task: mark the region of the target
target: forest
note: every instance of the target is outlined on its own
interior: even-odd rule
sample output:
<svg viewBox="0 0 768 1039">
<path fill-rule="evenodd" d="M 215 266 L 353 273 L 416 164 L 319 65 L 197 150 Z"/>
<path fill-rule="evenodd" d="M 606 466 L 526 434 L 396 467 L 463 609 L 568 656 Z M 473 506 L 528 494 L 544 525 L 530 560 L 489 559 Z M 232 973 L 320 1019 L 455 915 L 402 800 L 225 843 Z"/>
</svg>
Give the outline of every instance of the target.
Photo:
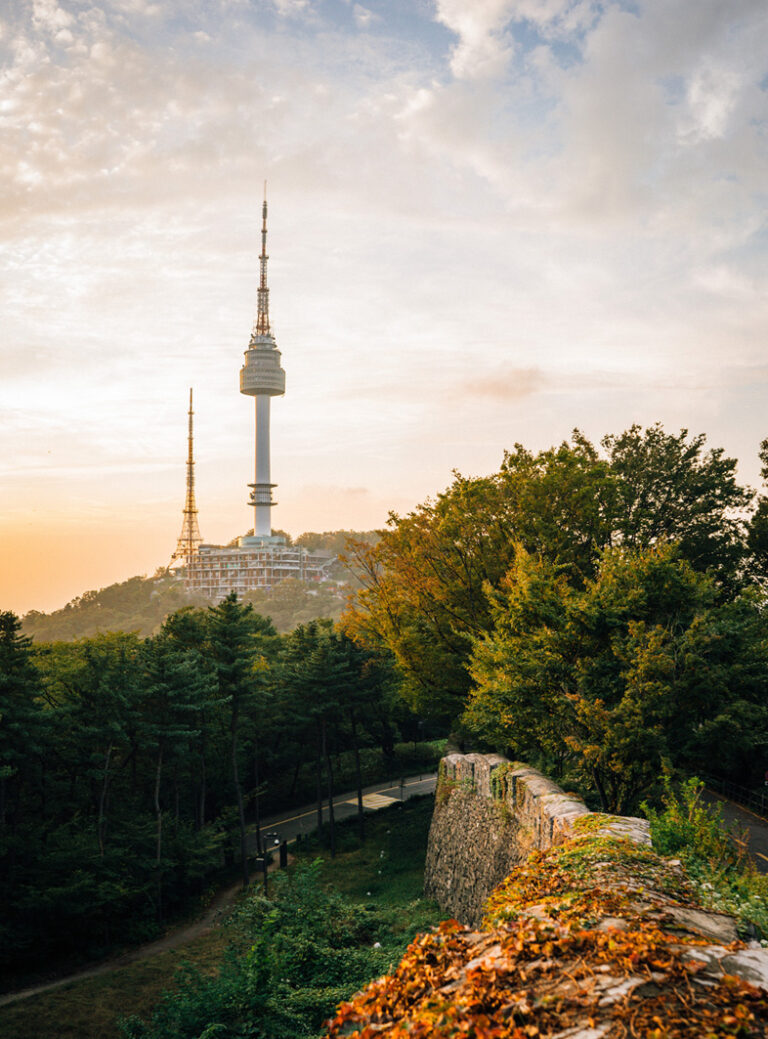
<svg viewBox="0 0 768 1039">
<path fill-rule="evenodd" d="M 423 729 L 398 699 L 395 673 L 386 652 L 361 647 L 327 620 L 310 622 L 281 637 L 269 620 L 232 595 L 212 608 L 185 607 L 169 616 L 153 637 L 114 632 L 68 642 L 32 643 L 11 612 L 0 613 L 0 879 L 5 897 L 0 929 L 0 963 L 8 985 L 49 965 L 99 955 L 117 945 L 149 939 L 233 871 L 249 883 L 248 830 L 260 848 L 260 816 L 287 805 L 325 800 L 337 791 L 420 766 L 419 747 L 406 752 L 396 741 L 424 736 Z M 333 813 L 324 841 L 334 853 Z M 438 751 L 429 747 L 425 764 L 433 767 Z"/>
<path fill-rule="evenodd" d="M 765 609 L 768 574 L 768 497 L 738 484 L 736 460 L 707 445 L 705 435 L 669 434 L 659 424 L 605 436 L 597 446 L 576 430 L 569 441 L 535 453 L 518 444 L 506 454 L 498 473 L 474 479 L 457 474 L 446 491 L 404 516 L 392 514 L 378 542 L 351 546 L 363 586 L 344 616 L 345 629 L 363 646 L 385 645 L 395 657 L 405 699 L 422 715 L 443 719 L 470 745 L 534 763 L 560 782 L 575 786 L 604 810 L 632 813 L 643 799 L 658 796 L 665 774 L 706 772 L 748 786 L 762 783 L 768 764 L 768 622 Z M 763 481 L 768 480 L 768 439 L 760 447 Z"/>
<path fill-rule="evenodd" d="M 768 496 L 738 483 L 735 460 L 685 430 L 672 435 L 657 425 L 607 436 L 596 446 L 576 430 L 569 441 L 535 453 L 517 444 L 495 473 L 481 478 L 456 475 L 447 490 L 370 536 L 348 538 L 345 554 L 359 585 L 339 621 L 308 619 L 281 634 L 263 607 L 229 597 L 216 605 L 184 605 L 154 622 L 151 632 L 104 631 L 72 641 L 32 641 L 12 612 L 0 613 L 0 876 L 7 906 L 0 925 L 2 966 L 29 972 L 43 964 L 149 938 L 232 869 L 248 883 L 247 831 L 257 832 L 264 813 L 289 804 L 328 800 L 331 790 L 358 788 L 384 766 L 395 776 L 407 767 L 398 743 L 448 735 L 467 749 L 494 750 L 528 761 L 607 811 L 636 812 L 643 800 L 655 803 L 669 777 L 708 773 L 753 787 L 768 769 Z M 763 479 L 768 480 L 767 440 L 760 446 Z M 333 826 L 323 838 L 333 854 Z"/>
</svg>

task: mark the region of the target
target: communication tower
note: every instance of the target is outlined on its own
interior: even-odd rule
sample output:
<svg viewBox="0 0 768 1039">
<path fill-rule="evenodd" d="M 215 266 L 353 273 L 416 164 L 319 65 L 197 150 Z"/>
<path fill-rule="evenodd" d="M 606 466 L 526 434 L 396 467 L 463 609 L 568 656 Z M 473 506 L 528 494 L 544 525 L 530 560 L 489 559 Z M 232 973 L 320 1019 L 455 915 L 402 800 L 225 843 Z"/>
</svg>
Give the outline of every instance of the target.
<svg viewBox="0 0 768 1039">
<path fill-rule="evenodd" d="M 270 398 L 285 394 L 285 373 L 280 364 L 281 355 L 270 327 L 269 316 L 269 290 L 267 284 L 267 204 L 265 183 L 262 217 L 260 271 L 257 312 L 243 366 L 240 372 L 240 393 L 255 397 L 255 482 L 248 485 L 252 489 L 249 502 L 254 508 L 254 530 L 253 541 L 268 543 L 272 540 L 271 509 L 275 504 L 272 491 L 276 485 L 271 482 L 270 469 Z"/>
<path fill-rule="evenodd" d="M 171 566 L 189 565 L 202 541 L 197 518 L 198 512 L 195 501 L 194 477 L 193 436 L 193 391 L 190 387 L 189 396 L 188 427 L 188 452 L 186 470 L 186 494 L 182 528 L 175 550 L 171 558 Z"/>
</svg>

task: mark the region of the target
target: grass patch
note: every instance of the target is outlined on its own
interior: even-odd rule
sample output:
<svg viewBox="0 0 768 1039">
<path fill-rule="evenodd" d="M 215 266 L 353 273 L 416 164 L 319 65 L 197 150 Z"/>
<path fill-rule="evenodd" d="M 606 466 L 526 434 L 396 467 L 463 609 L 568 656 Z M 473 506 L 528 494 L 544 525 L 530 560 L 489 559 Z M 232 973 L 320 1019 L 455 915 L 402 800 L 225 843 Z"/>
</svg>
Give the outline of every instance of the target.
<svg viewBox="0 0 768 1039">
<path fill-rule="evenodd" d="M 293 984 L 277 995 L 287 1017 L 286 1034 L 291 1034 L 291 1019 L 309 1018 L 324 999 L 331 1008 L 365 982 L 396 964 L 411 935 L 439 921 L 440 910 L 422 897 L 424 860 L 433 799 L 427 796 L 366 816 L 366 844 L 357 844 L 355 818 L 338 823 L 338 855 L 331 861 L 314 837 L 303 840 L 293 872 L 313 869 L 330 902 L 318 903 L 317 911 L 342 932 L 357 932 L 355 949 L 334 949 L 339 956 L 338 977 L 327 976 L 312 989 Z M 168 991 L 174 989 L 191 1017 L 196 1011 L 193 1004 L 198 995 L 205 1009 L 205 979 L 223 979 L 231 986 L 226 997 L 233 1003 L 248 998 L 246 990 L 256 965 L 247 961 L 256 936 L 266 927 L 275 927 L 271 902 L 264 905 L 256 878 L 238 918 L 180 948 L 95 978 L 87 979 L 0 1009 L 0 1035 L 23 1039 L 120 1039 L 118 1021 L 131 1015 L 148 1021 Z M 285 944 L 279 977 L 304 976 L 312 956 L 312 935 L 301 934 Z M 305 876 L 293 901 L 303 908 L 314 896 Z M 139 1025 L 133 1034 L 187 1035 L 167 1017 L 163 1032 L 141 1032 Z M 271 890 L 290 889 L 290 877 L 271 883 Z M 278 932 L 268 941 L 270 952 L 281 947 Z M 290 959 L 303 944 L 303 960 L 296 966 Z M 288 901 L 284 916 L 286 927 L 293 926 Z M 331 971 L 333 955 L 325 955 L 323 967 Z M 259 978 L 259 986 L 266 990 L 269 978 Z M 295 1031 L 290 1039 L 312 1032 Z M 240 967 L 233 968 L 236 956 L 241 956 Z M 205 1026 L 188 1034 L 200 1035 Z"/>
<path fill-rule="evenodd" d="M 395 804 L 366 817 L 366 841 L 361 847 L 357 840 L 357 818 L 348 818 L 337 825 L 337 856 L 331 859 L 314 834 L 296 850 L 297 861 L 310 861 L 319 856 L 322 860 L 320 874 L 323 884 L 356 901 L 384 906 L 402 906 L 422 899 L 424 871 L 428 834 L 434 803 L 433 795 L 428 795 Z"/>
<path fill-rule="evenodd" d="M 175 974 L 183 962 L 192 963 L 202 971 L 212 973 L 217 969 L 229 940 L 224 929 L 217 929 L 194 940 L 185 946 L 158 954 L 147 961 L 131 964 L 109 973 L 77 982 L 0 1008 L 0 1035 L 17 1039 L 118 1039 L 117 1019 L 132 1013 L 148 1015 L 171 983 Z"/>
</svg>

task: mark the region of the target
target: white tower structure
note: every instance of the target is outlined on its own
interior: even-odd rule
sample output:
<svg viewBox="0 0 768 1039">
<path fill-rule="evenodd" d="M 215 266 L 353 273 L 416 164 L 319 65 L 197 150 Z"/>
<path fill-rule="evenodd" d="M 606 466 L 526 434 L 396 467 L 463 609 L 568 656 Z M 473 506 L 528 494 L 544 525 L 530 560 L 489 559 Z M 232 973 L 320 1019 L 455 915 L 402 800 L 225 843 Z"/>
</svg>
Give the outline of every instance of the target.
<svg viewBox="0 0 768 1039">
<path fill-rule="evenodd" d="M 247 486 L 252 488 L 249 504 L 254 507 L 254 542 L 267 544 L 273 541 L 271 524 L 271 508 L 277 503 L 273 502 L 270 469 L 270 397 L 285 394 L 285 373 L 280 364 L 281 356 L 270 328 L 269 315 L 269 290 L 267 286 L 267 256 L 266 252 L 267 218 L 266 183 L 262 216 L 260 268 L 257 313 L 240 376 L 240 393 L 255 397 L 255 482 Z M 251 538 L 240 540 L 251 543 Z"/>
</svg>

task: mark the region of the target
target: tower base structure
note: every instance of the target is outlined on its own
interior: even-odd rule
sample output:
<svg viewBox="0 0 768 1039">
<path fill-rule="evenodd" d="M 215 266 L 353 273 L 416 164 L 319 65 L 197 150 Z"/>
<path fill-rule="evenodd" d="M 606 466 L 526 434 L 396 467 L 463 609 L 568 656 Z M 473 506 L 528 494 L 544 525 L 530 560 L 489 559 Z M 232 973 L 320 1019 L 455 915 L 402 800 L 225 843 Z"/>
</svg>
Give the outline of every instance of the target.
<svg viewBox="0 0 768 1039">
<path fill-rule="evenodd" d="M 309 583 L 327 580 L 329 570 L 336 557 L 329 553 L 310 552 L 301 546 L 289 546 L 281 535 L 247 535 L 239 538 L 236 546 L 201 545 L 186 567 L 185 582 L 188 591 L 214 601 L 220 601 L 233 591 L 241 597 L 247 592 L 260 589 L 269 590 L 282 581 L 290 578 Z"/>
<path fill-rule="evenodd" d="M 245 535 L 238 538 L 238 546 L 242 548 L 254 548 L 265 547 L 286 546 L 286 541 L 282 535 L 268 534 L 270 535 L 256 534 L 251 535 Z"/>
</svg>

